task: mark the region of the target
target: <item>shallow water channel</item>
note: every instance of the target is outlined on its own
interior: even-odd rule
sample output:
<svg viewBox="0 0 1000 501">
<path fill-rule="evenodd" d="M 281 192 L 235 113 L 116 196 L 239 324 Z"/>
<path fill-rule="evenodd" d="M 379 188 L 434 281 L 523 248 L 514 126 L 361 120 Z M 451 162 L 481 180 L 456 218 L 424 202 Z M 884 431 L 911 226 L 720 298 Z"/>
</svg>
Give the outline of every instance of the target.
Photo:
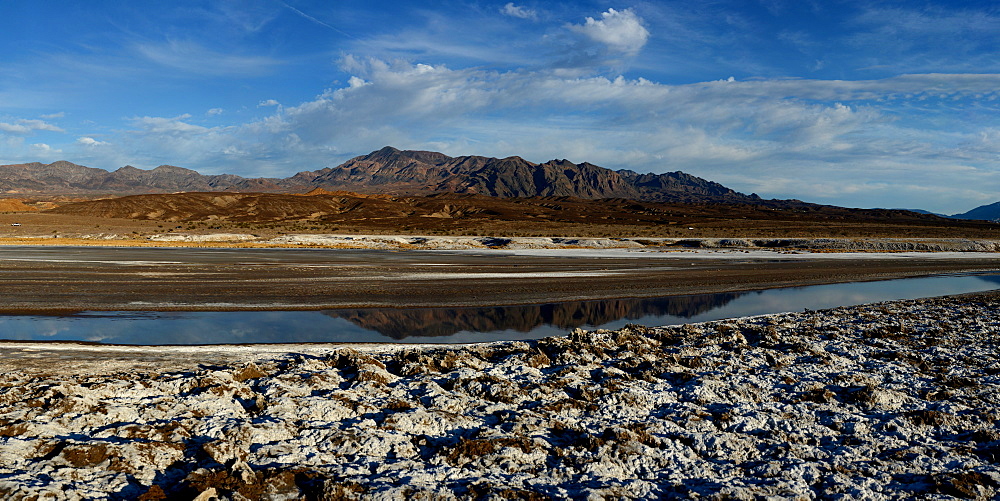
<svg viewBox="0 0 1000 501">
<path fill-rule="evenodd" d="M 334 309 L 319 311 L 170 312 L 84 312 L 66 316 L 0 315 L 0 339 L 32 341 L 81 341 L 111 344 L 141 345 L 339 342 L 456 343 L 539 338 L 563 334 L 574 328 L 619 328 L 629 323 L 650 326 L 668 325 L 774 313 L 983 291 L 1000 288 L 1000 275 L 961 274 L 869 282 L 860 282 L 751 291 L 652 298 L 562 302 L 531 305 L 443 308 L 390 308 Z"/>
</svg>

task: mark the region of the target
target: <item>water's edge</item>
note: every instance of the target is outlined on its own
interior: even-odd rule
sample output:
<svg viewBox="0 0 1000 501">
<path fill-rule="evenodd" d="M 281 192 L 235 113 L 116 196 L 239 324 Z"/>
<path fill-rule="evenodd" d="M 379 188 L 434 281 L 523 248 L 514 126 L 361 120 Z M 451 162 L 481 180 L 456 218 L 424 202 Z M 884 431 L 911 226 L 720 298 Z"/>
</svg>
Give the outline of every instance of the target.
<svg viewBox="0 0 1000 501">
<path fill-rule="evenodd" d="M 670 325 L 792 311 L 813 310 L 875 302 L 980 292 L 1000 288 L 1000 274 L 948 274 L 927 277 L 795 287 L 752 291 L 645 298 L 560 302 L 530 305 L 444 308 L 358 308 L 315 311 L 152 312 L 85 312 L 69 315 L 0 315 L 0 340 L 19 341 L 68 341 L 126 345 L 185 345 L 283 343 L 461 343 L 538 338 L 563 334 L 577 327 L 615 329 L 630 324 L 649 326 Z"/>
</svg>

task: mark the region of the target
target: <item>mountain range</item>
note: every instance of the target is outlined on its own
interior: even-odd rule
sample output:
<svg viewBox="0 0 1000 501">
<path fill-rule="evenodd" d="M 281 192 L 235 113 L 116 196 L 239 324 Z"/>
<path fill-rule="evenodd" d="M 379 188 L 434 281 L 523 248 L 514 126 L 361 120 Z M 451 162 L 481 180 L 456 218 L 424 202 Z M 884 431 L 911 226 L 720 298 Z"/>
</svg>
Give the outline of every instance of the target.
<svg viewBox="0 0 1000 501">
<path fill-rule="evenodd" d="M 0 166 L 0 192 L 27 195 L 123 195 L 156 193 L 229 191 L 234 192 L 297 193 L 318 189 L 399 195 L 418 195 L 442 192 L 485 195 L 499 197 L 566 196 L 588 199 L 619 198 L 649 201 L 696 202 L 754 202 L 760 200 L 756 195 L 744 195 L 717 183 L 681 172 L 661 174 L 642 174 L 627 170 L 613 170 L 586 163 L 575 164 L 565 159 L 536 164 L 515 156 L 501 159 L 478 156 L 451 157 L 441 153 L 425 151 L 406 151 L 386 147 L 369 154 L 353 158 L 336 167 L 300 172 L 288 178 L 246 178 L 232 174 L 203 175 L 193 170 L 167 165 L 148 170 L 126 166 L 114 171 L 88 167 L 62 161 L 49 164 L 33 163 Z"/>
<path fill-rule="evenodd" d="M 612 170 L 586 162 L 576 164 L 564 159 L 535 164 L 517 156 L 502 158 L 475 156 L 451 157 L 439 152 L 402 150 L 387 146 L 379 150 L 353 158 L 337 166 L 301 172 L 286 178 L 247 178 L 233 174 L 204 175 L 190 169 L 167 165 L 148 170 L 127 166 L 111 171 L 64 162 L 0 165 L 0 193 L 21 196 L 54 195 L 109 196 L 185 192 L 302 193 L 316 189 L 397 195 L 424 195 L 444 192 L 502 197 L 566 196 L 585 199 L 624 199 L 653 202 L 709 203 L 734 203 L 788 207 L 814 205 L 795 200 L 763 200 L 755 194 L 745 195 L 715 182 L 678 171 L 663 174 L 639 173 L 629 170 Z M 946 218 L 1000 220 L 999 202 Z"/>
</svg>

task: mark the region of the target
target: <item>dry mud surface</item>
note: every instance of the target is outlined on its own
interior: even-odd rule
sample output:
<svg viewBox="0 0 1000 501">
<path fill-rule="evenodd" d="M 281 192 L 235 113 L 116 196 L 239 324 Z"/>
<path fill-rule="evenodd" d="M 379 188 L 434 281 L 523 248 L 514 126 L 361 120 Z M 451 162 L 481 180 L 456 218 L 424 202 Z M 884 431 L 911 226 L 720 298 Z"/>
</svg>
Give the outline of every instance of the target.
<svg viewBox="0 0 1000 501">
<path fill-rule="evenodd" d="M 462 346 L 312 346 L 282 353 L 283 347 L 154 349 L 17 344 L 0 346 L 0 492 L 5 499 L 128 499 L 507 499 L 511 498 L 904 499 L 994 498 L 1000 488 L 1000 361 L 997 338 L 1000 327 L 1000 299 L 993 293 L 753 317 L 673 327 L 584 332 L 535 341 Z"/>
</svg>

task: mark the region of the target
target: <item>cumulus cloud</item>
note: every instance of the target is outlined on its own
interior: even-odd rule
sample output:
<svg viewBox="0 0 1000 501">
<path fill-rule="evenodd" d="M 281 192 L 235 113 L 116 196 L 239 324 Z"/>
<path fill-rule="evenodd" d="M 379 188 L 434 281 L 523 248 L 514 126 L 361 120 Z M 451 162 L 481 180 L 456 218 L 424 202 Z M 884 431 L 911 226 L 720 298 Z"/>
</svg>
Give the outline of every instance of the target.
<svg viewBox="0 0 1000 501">
<path fill-rule="evenodd" d="M 601 19 L 587 17 L 583 25 L 569 25 L 569 29 L 582 35 L 594 41 L 605 45 L 613 49 L 629 55 L 635 55 L 646 43 L 650 34 L 643 24 L 643 20 L 630 9 L 619 11 L 611 9 L 601 14 Z"/>
<path fill-rule="evenodd" d="M 76 141 L 76 143 L 85 146 L 91 146 L 89 147 L 105 145 L 109 144 L 109 143 L 102 141 L 97 140 L 91 137 L 83 136 L 85 137 L 79 137 Z"/>
<path fill-rule="evenodd" d="M 823 88 L 826 83 L 802 81 L 783 89 L 775 99 L 774 81 L 737 82 L 732 80 L 675 86 L 662 85 L 644 79 L 608 78 L 603 77 L 567 78 L 545 73 L 517 72 L 495 72 L 469 69 L 453 70 L 446 67 L 383 61 L 349 59 L 346 66 L 365 77 L 353 79 L 351 85 L 324 93 L 315 100 L 285 109 L 280 118 L 273 117 L 285 127 L 296 128 L 299 121 L 309 123 L 314 131 L 338 131 L 348 124 L 367 125 L 424 123 L 437 128 L 459 123 L 523 119 L 528 122 L 538 112 L 545 112 L 549 121 L 560 122 L 560 110 L 574 109 L 573 117 L 581 123 L 617 123 L 625 130 L 668 125 L 676 128 L 695 127 L 725 134 L 741 133 L 759 138 L 780 137 L 803 148 L 819 144 L 829 145 L 835 138 L 881 119 L 878 113 L 867 107 L 834 102 L 828 105 L 809 103 L 813 95 L 836 92 Z M 856 98 L 867 93 L 856 90 L 844 92 L 844 97 Z"/>
<path fill-rule="evenodd" d="M 537 19 L 537 11 L 521 6 L 516 5 L 512 2 L 508 2 L 500 11 L 501 13 L 508 16 L 524 19 Z"/>
<path fill-rule="evenodd" d="M 215 116 L 220 115 L 224 113 L 224 109 L 222 108 L 211 108 L 204 113 L 208 116 Z"/>
<path fill-rule="evenodd" d="M 265 107 L 280 106 L 280 104 L 277 100 L 271 99 L 267 99 L 269 100 L 263 100 L 259 102 L 257 106 L 260 107 Z"/>
<path fill-rule="evenodd" d="M 439 131 L 443 128 L 505 122 L 538 123 L 538 119 L 528 120 L 541 110 L 559 130 L 570 130 L 559 110 L 582 110 L 565 117 L 579 124 L 610 124 L 623 133 L 669 129 L 671 134 L 684 136 L 686 131 L 711 131 L 711 137 L 739 138 L 747 144 L 758 144 L 757 148 L 736 148 L 742 151 L 761 151 L 761 147 L 779 145 L 787 151 L 838 147 L 847 135 L 894 125 L 872 105 L 901 88 L 909 91 L 940 92 L 943 80 L 933 75 L 850 83 L 822 81 L 735 81 L 731 80 L 670 86 L 639 79 L 593 77 L 565 78 L 551 74 L 524 72 L 496 72 L 473 69 L 452 70 L 448 67 L 346 58 L 343 65 L 357 74 L 348 86 L 335 89 L 256 124 L 257 128 L 275 131 L 295 131 L 306 141 L 335 141 L 349 125 L 402 128 L 419 123 L 428 131 Z M 950 79 L 949 92 L 985 95 L 1000 82 L 998 78 Z M 918 99 L 922 92 L 913 92 L 910 99 Z M 597 143 L 615 142 L 612 137 Z M 690 141 L 682 140 L 678 144 L 690 145 Z M 821 98 L 830 104 L 815 102 Z"/>
</svg>

